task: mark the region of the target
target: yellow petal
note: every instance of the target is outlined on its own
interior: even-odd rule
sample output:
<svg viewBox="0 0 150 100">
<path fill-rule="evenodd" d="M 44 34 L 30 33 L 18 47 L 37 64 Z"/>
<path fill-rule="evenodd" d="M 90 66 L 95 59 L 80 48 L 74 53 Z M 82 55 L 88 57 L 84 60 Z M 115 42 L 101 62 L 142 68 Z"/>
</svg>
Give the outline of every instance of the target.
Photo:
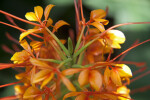
<svg viewBox="0 0 150 100">
<path fill-rule="evenodd" d="M 54 68 L 43 61 L 38 60 L 35 58 L 30 58 L 30 62 L 35 66 L 37 66 L 41 69 L 49 69 L 49 70 Z"/>
<path fill-rule="evenodd" d="M 30 21 L 38 21 L 37 17 L 36 17 L 35 13 L 31 12 L 27 12 L 25 16 L 27 20 L 28 19 Z"/>
<path fill-rule="evenodd" d="M 67 88 L 68 90 L 72 91 L 76 91 L 76 89 L 70 81 L 70 80 L 65 77 L 66 76 L 61 75 L 61 77 L 62 81 Z"/>
<path fill-rule="evenodd" d="M 46 24 L 47 27 L 51 26 L 53 22 L 54 21 L 50 18 L 49 18 Z"/>
<path fill-rule="evenodd" d="M 92 87 L 93 88 L 97 91 L 99 91 L 102 86 L 102 77 L 100 73 L 96 70 L 92 70 L 91 72 L 90 70 L 89 80 L 90 84 Z"/>
<path fill-rule="evenodd" d="M 110 70 L 108 66 L 107 66 L 104 73 L 104 80 L 107 86 L 108 82 L 109 84 L 110 74 Z"/>
<path fill-rule="evenodd" d="M 36 6 L 35 8 L 34 6 L 34 11 L 36 16 L 38 19 L 38 21 L 41 20 L 41 19 L 43 15 L 43 8 L 40 6 Z"/>
<path fill-rule="evenodd" d="M 122 86 L 122 84 L 121 79 L 119 74 L 116 70 L 112 69 L 111 72 L 111 79 L 113 83 L 117 86 Z"/>
<path fill-rule="evenodd" d="M 66 100 L 64 99 L 74 96 L 76 96 L 82 93 L 80 92 L 69 92 L 71 93 L 67 93 L 63 98 L 63 100 Z"/>
<path fill-rule="evenodd" d="M 25 37 L 30 34 L 36 32 L 40 30 L 37 29 L 31 29 L 26 31 L 22 33 L 21 34 L 19 40 L 20 41 Z"/>
<path fill-rule="evenodd" d="M 25 39 L 21 41 L 20 44 L 23 48 L 31 54 L 32 52 L 30 47 L 27 41 Z"/>
<path fill-rule="evenodd" d="M 76 73 L 77 73 L 83 69 L 77 68 L 68 68 L 70 69 L 63 70 L 62 73 L 64 75 L 72 75 Z"/>
<path fill-rule="evenodd" d="M 40 89 L 41 89 L 51 81 L 54 76 L 54 73 L 52 71 L 42 83 Z"/>
<path fill-rule="evenodd" d="M 51 10 L 55 5 L 49 4 L 45 9 L 44 13 L 45 19 L 46 21 L 48 17 Z"/>
<path fill-rule="evenodd" d="M 123 64 L 118 64 L 115 66 L 119 66 L 122 67 L 118 69 L 118 70 L 120 77 L 132 77 L 132 73 L 131 70 L 127 65 Z"/>
<path fill-rule="evenodd" d="M 33 79 L 33 83 L 36 83 L 42 81 L 46 78 L 47 74 L 51 72 L 50 70 L 42 70 L 37 73 L 35 75 Z"/>
<path fill-rule="evenodd" d="M 96 18 L 102 18 L 106 16 L 106 12 L 105 11 L 101 9 L 99 9 L 91 11 L 90 18 L 90 20 L 92 20 Z"/>
<path fill-rule="evenodd" d="M 97 22 L 92 22 L 94 23 L 89 24 L 95 27 L 101 31 L 101 32 L 105 31 L 105 29 L 103 25 L 101 23 Z"/>
<path fill-rule="evenodd" d="M 32 86 L 28 88 L 25 92 L 23 96 L 23 99 L 26 99 L 33 98 L 39 95 L 40 91 L 38 88 L 34 87 L 33 88 Z"/>
<path fill-rule="evenodd" d="M 32 41 L 30 44 L 30 46 L 31 46 L 35 53 L 39 52 L 43 43 L 43 42 L 36 41 Z"/>
<path fill-rule="evenodd" d="M 60 20 L 57 22 L 56 23 L 53 28 L 53 32 L 57 31 L 61 26 L 66 25 L 70 25 L 68 23 L 62 20 Z"/>
<path fill-rule="evenodd" d="M 11 58 L 11 61 L 14 61 L 14 63 L 18 63 L 18 64 L 23 62 L 29 59 L 30 58 L 30 54 L 26 51 L 24 50 L 20 52 L 16 52 Z"/>
<path fill-rule="evenodd" d="M 109 34 L 109 38 L 114 41 L 120 44 L 124 43 L 125 42 L 125 38 L 124 33 L 118 30 L 110 30 L 105 34 Z"/>
<path fill-rule="evenodd" d="M 78 81 L 81 87 L 82 87 L 87 84 L 88 84 L 89 80 L 88 82 L 89 76 L 89 70 L 84 70 L 80 72 L 78 79 Z"/>
</svg>

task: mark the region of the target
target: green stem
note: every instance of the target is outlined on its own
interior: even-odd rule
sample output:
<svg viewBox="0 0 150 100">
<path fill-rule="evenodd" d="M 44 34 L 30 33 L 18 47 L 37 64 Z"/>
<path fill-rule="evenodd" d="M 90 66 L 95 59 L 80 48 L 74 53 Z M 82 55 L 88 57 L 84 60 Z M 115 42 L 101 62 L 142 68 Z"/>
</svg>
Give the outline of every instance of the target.
<svg viewBox="0 0 150 100">
<path fill-rule="evenodd" d="M 63 61 L 52 59 L 47 59 L 39 58 L 39 60 L 52 62 L 55 63 L 59 64 Z"/>
<path fill-rule="evenodd" d="M 50 32 L 50 34 L 56 41 L 65 53 L 68 57 L 70 57 L 70 53 L 69 52 L 66 48 L 56 36 L 46 27 L 44 28 L 46 29 L 49 34 Z"/>
</svg>

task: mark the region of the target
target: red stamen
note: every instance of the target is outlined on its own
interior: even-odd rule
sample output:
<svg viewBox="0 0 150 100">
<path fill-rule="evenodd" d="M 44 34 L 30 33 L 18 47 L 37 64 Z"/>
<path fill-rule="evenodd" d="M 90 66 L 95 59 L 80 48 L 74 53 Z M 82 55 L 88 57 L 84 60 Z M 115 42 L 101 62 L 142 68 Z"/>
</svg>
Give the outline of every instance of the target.
<svg viewBox="0 0 150 100">
<path fill-rule="evenodd" d="M 85 24 L 85 20 L 84 17 L 82 4 L 82 0 L 79 0 L 80 6 L 81 16 L 83 23 L 84 24 Z"/>
<path fill-rule="evenodd" d="M 1 98 L 0 99 L 1 100 L 16 100 L 17 98 L 17 96 L 9 96 Z"/>
<path fill-rule="evenodd" d="M 14 26 L 10 24 L 3 22 L 0 21 L 0 23 L 14 28 L 19 30 L 23 32 L 25 31 L 25 30 L 17 26 Z"/>
<path fill-rule="evenodd" d="M 123 64 L 123 63 L 126 64 L 132 64 L 137 66 L 140 67 L 145 65 L 145 62 L 138 62 L 126 61 L 121 61 L 117 62 L 114 63 L 118 63 Z"/>
<path fill-rule="evenodd" d="M 150 74 L 150 71 L 148 71 L 144 73 L 132 79 L 131 78 L 131 83 L 149 74 Z"/>
<path fill-rule="evenodd" d="M 0 10 L 0 13 L 2 13 L 6 15 L 14 18 L 23 22 L 33 25 L 37 26 L 42 27 L 41 25 L 28 21 L 18 17 L 4 11 Z"/>
<path fill-rule="evenodd" d="M 13 49 L 18 52 L 19 51 L 21 51 L 16 44 L 12 44 Z"/>
<path fill-rule="evenodd" d="M 146 67 L 146 66 L 139 69 L 138 70 L 133 72 L 133 75 L 135 75 L 144 71 L 148 68 Z"/>
<path fill-rule="evenodd" d="M 147 40 L 146 40 L 142 42 L 131 47 L 121 53 L 117 56 L 111 60 L 109 61 L 112 62 L 122 55 L 136 47 L 150 41 L 150 39 L 149 39 Z"/>
<path fill-rule="evenodd" d="M 126 53 L 120 57 L 119 61 L 122 61 L 127 54 L 129 52 Z M 139 40 L 136 40 L 131 46 L 131 47 L 139 43 Z"/>
<path fill-rule="evenodd" d="M 111 47 L 111 49 L 108 56 L 106 61 L 109 61 L 111 56 L 112 52 L 113 49 Z"/>
<path fill-rule="evenodd" d="M 78 31 L 79 27 L 78 27 L 80 23 L 79 12 L 77 6 L 76 0 L 74 0 L 74 3 L 76 16 L 77 23 L 76 24 L 76 28 L 77 34 L 79 30 Z"/>
<path fill-rule="evenodd" d="M 14 51 L 9 48 L 7 48 L 9 47 L 3 44 L 2 47 L 3 50 L 8 53 L 13 54 L 16 52 Z"/>
<path fill-rule="evenodd" d="M 8 39 L 16 43 L 17 44 L 19 44 L 19 41 L 14 38 L 7 32 L 6 31 L 6 35 Z"/>
<path fill-rule="evenodd" d="M 8 20 L 15 26 L 18 26 L 10 16 L 6 15 L 5 15 Z"/>
<path fill-rule="evenodd" d="M 150 22 L 130 22 L 128 23 L 124 23 L 115 25 L 109 28 L 100 34 L 100 37 L 104 36 L 106 32 L 107 32 L 112 29 L 122 26 L 126 25 L 139 24 L 150 24 Z"/>
<path fill-rule="evenodd" d="M 139 93 L 140 92 L 144 92 L 150 89 L 150 85 L 146 86 L 145 86 L 141 88 L 136 88 L 138 89 L 131 90 L 131 94 Z"/>
<path fill-rule="evenodd" d="M 17 82 L 9 83 L 8 84 L 0 85 L 0 89 L 1 88 L 13 85 L 20 83 L 22 82 L 20 81 Z"/>
</svg>

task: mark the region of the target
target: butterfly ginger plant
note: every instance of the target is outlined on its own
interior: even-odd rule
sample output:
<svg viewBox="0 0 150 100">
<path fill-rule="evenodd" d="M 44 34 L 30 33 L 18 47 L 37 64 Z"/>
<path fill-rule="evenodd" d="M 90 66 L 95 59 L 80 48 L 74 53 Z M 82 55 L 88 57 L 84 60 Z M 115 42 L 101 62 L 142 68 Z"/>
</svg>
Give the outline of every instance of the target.
<svg viewBox="0 0 150 100">
<path fill-rule="evenodd" d="M 118 60 L 117 59 L 121 56 L 125 54 L 132 49 L 146 42 L 150 41 L 149 39 L 140 43 L 137 42 L 129 48 L 117 56 L 111 59 L 111 55 L 114 51 L 114 49 L 121 49 L 121 44 L 123 44 L 126 39 L 124 33 L 113 28 L 125 25 L 136 24 L 149 24 L 150 22 L 143 22 L 129 23 L 119 24 L 106 29 L 105 30 L 105 26 L 110 22 L 106 19 L 107 11 L 100 9 L 95 10 L 91 11 L 90 18 L 87 22 L 84 17 L 82 5 L 81 0 L 79 0 L 78 6 L 76 0 L 74 0 L 77 21 L 76 26 L 77 38 L 75 43 L 73 38 L 74 34 L 68 38 L 68 40 L 59 39 L 55 34 L 59 28 L 65 25 L 69 25 L 66 21 L 60 20 L 53 24 L 53 20 L 49 16 L 51 10 L 55 5 L 50 4 L 44 9 L 40 6 L 34 7 L 34 12 L 27 12 L 25 16 L 27 20 L 17 17 L 4 11 L 0 10 L 0 13 L 5 14 L 9 19 L 14 20 L 12 18 L 16 19 L 34 26 L 34 28 L 25 30 L 19 27 L 14 23 L 12 23 L 13 25 L 2 22 L 0 23 L 17 29 L 21 31 L 18 43 L 24 49 L 20 51 L 16 51 L 10 59 L 13 63 L 9 64 L 0 63 L 0 69 L 12 68 L 16 68 L 23 69 L 23 72 L 19 72 L 15 77 L 18 81 L 13 83 L 2 85 L 0 87 L 10 86 L 15 84 L 14 88 L 15 90 L 15 95 L 7 97 L 1 98 L 1 100 L 11 99 L 28 100 L 64 100 L 68 98 L 71 98 L 75 100 L 131 100 L 130 93 L 130 89 L 127 88 L 127 85 L 130 84 L 130 78 L 133 76 L 129 64 L 133 64 L 142 67 L 143 63 L 130 62 Z M 66 41 L 68 44 L 67 48 L 65 45 Z M 32 37 L 36 37 L 37 41 Z M 16 41 L 14 38 L 10 40 Z M 42 19 L 44 14 L 44 20 Z"/>
</svg>

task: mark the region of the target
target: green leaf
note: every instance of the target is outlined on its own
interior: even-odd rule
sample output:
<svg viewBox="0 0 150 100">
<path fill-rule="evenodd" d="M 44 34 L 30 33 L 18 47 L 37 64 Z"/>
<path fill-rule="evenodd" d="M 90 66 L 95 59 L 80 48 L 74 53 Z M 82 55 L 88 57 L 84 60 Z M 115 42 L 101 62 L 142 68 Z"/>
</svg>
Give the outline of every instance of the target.
<svg viewBox="0 0 150 100">
<path fill-rule="evenodd" d="M 73 46 L 71 38 L 69 36 L 68 41 L 68 50 L 70 53 L 71 55 L 73 52 Z"/>
</svg>

